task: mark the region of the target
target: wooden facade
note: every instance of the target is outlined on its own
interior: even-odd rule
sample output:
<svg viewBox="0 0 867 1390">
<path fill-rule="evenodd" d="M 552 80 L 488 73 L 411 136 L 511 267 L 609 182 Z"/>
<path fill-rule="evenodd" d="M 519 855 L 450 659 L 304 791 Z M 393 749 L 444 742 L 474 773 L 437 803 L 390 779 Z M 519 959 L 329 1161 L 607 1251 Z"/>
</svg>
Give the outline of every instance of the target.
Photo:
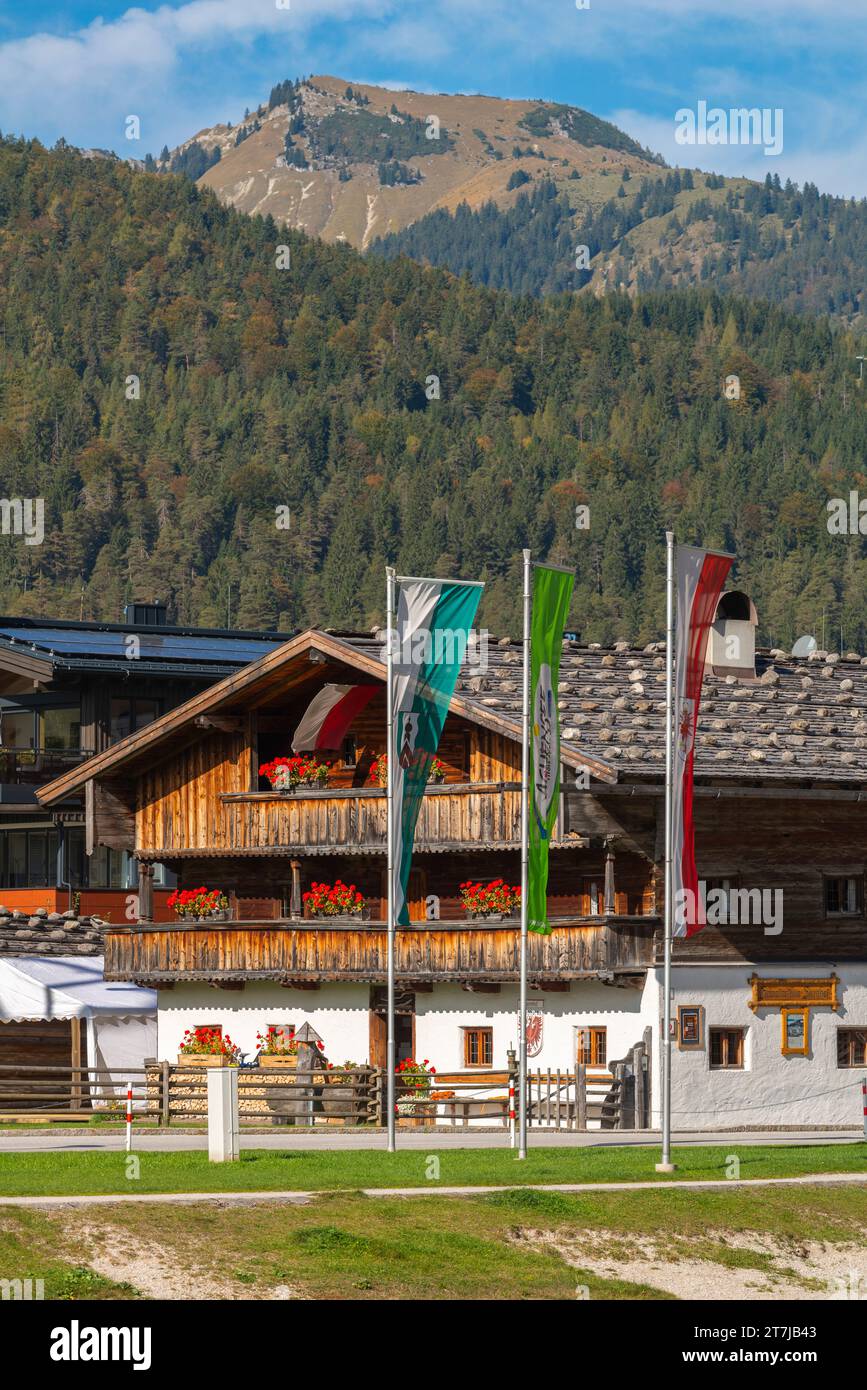
<svg viewBox="0 0 867 1390">
<path fill-rule="evenodd" d="M 373 761 L 385 748 L 385 699 L 380 687 L 333 760 L 327 789 L 277 794 L 258 776 L 260 763 L 290 750 L 292 734 L 311 698 L 325 681 L 370 682 L 382 666 L 361 653 L 354 670 L 338 641 L 318 634 L 315 648 L 299 639 L 193 700 L 128 742 L 128 749 L 95 758 L 89 770 L 88 816 L 94 841 L 134 850 L 142 869 L 142 919 L 138 927 L 111 929 L 105 951 L 109 977 L 168 983 L 174 979 L 380 980 L 384 966 L 386 795 L 369 777 Z M 865 857 L 867 807 L 859 791 L 761 785 L 758 774 L 737 774 L 696 785 L 696 847 L 700 879 L 782 896 L 781 930 L 760 923 L 711 926 L 675 946 L 675 962 L 719 965 L 753 961 L 867 959 Z M 465 980 L 495 984 L 517 978 L 518 924 L 467 923 L 459 895 L 464 880 L 519 879 L 520 749 L 503 716 L 454 701 L 440 745 L 446 781 L 427 790 L 418 822 L 410 894 L 411 929 L 398 931 L 398 974 L 407 980 Z M 621 768 L 618 784 L 597 777 L 588 791 L 566 770 L 551 855 L 549 890 L 550 937 L 531 936 L 532 970 L 547 981 L 636 975 L 660 960 L 665 807 L 660 779 Z M 146 878 L 154 861 L 168 864 L 183 885 L 219 888 L 230 897 L 236 920 L 224 926 L 157 928 L 152 922 Z M 339 879 L 361 890 L 374 921 L 345 928 L 303 920 L 303 894 L 313 881 Z M 860 884 L 857 912 L 829 913 L 825 880 L 834 876 Z M 72 785 L 68 777 L 57 780 L 47 799 L 56 799 Z"/>
<path fill-rule="evenodd" d="M 275 980 L 285 983 L 332 981 L 381 982 L 386 978 L 386 929 L 383 923 L 301 926 L 263 922 L 170 927 L 146 926 L 108 928 L 105 940 L 106 979 L 132 979 L 148 984 L 170 983 L 178 979 L 216 982 Z M 518 977 L 519 933 L 514 923 L 420 924 L 396 933 L 396 970 L 404 988 L 418 983 L 455 981 L 514 982 Z M 601 974 L 624 978 L 650 963 L 655 919 L 617 919 L 615 926 L 605 921 L 558 923 L 549 935 L 530 934 L 529 971 L 532 982 L 540 984 L 594 978 Z"/>
</svg>

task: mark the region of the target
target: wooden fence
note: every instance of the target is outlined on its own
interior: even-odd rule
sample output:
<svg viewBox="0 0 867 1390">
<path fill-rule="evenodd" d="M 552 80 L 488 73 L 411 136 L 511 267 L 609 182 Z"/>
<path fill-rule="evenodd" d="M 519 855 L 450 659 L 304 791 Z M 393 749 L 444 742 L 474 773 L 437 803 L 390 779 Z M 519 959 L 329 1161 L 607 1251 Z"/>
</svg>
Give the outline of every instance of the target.
<svg viewBox="0 0 867 1390">
<path fill-rule="evenodd" d="M 122 1121 L 126 1110 L 127 1084 L 133 1085 L 133 1123 L 205 1125 L 207 1118 L 207 1067 L 163 1062 L 119 1072 L 87 1067 L 0 1065 L 0 1118 Z M 351 1069 L 279 1070 L 256 1066 L 239 1068 L 239 1116 L 242 1127 L 384 1125 L 387 1081 L 384 1069 L 365 1066 Z M 529 1071 L 527 1079 L 528 1125 L 542 1130 L 645 1129 L 650 1118 L 646 1046 L 641 1043 L 607 1069 L 579 1066 L 572 1070 Z M 423 1095 L 400 1084 L 396 1086 L 397 1117 L 399 1126 L 510 1126 L 509 1080 L 518 1081 L 514 1071 L 465 1079 L 450 1076 L 446 1084 Z"/>
</svg>

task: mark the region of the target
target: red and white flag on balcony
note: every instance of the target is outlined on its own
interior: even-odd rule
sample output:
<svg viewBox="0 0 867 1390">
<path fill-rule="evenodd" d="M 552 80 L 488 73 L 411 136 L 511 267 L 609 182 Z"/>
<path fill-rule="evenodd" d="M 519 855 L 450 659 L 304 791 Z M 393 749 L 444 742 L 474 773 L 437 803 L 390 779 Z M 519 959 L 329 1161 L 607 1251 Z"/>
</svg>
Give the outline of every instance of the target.
<svg viewBox="0 0 867 1390">
<path fill-rule="evenodd" d="M 294 753 L 332 750 L 340 748 L 348 730 L 356 717 L 366 706 L 381 687 L 376 685 L 348 685 L 326 684 L 317 694 L 308 706 L 297 727 L 292 740 L 292 748 Z"/>
<path fill-rule="evenodd" d="M 734 556 L 678 545 L 676 552 L 676 591 L 677 613 L 673 691 L 674 697 L 674 747 L 672 801 L 672 887 L 674 907 L 673 936 L 678 937 L 691 936 L 705 925 L 704 905 L 700 896 L 695 857 L 693 805 L 694 747 L 708 639 L 721 593 L 733 561 Z"/>
</svg>

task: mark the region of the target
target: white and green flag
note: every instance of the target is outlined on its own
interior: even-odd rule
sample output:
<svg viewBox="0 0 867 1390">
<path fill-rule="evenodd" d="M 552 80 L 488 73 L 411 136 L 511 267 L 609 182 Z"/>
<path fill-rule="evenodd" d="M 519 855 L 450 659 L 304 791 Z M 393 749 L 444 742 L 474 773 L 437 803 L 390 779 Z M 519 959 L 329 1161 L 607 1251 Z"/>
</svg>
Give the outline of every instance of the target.
<svg viewBox="0 0 867 1390">
<path fill-rule="evenodd" d="M 415 830 L 433 758 L 437 750 L 449 705 L 466 651 L 481 595 L 482 584 L 432 579 L 398 578 L 397 583 L 396 625 L 392 635 L 393 731 L 389 754 L 392 794 L 394 877 L 394 924 L 409 925 L 407 894 Z"/>
</svg>

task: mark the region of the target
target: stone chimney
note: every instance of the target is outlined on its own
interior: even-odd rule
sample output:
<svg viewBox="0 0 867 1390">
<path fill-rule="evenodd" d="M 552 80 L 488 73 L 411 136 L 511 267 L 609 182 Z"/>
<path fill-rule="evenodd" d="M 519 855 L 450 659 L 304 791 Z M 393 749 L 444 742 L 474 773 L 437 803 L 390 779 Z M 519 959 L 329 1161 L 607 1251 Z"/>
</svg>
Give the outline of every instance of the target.
<svg viewBox="0 0 867 1390">
<path fill-rule="evenodd" d="M 755 634 L 757 623 L 756 609 L 748 596 L 740 591 L 729 591 L 721 595 L 710 631 L 706 656 L 705 669 L 720 677 L 732 676 L 740 680 L 756 680 L 755 659 Z"/>
</svg>

